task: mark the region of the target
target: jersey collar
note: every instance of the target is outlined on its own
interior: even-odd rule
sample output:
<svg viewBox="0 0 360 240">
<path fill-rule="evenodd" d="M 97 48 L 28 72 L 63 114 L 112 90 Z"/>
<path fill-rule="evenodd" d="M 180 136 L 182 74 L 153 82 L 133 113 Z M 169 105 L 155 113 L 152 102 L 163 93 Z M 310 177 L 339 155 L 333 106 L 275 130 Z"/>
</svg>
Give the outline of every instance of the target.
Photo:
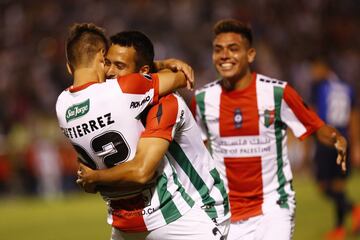
<svg viewBox="0 0 360 240">
<path fill-rule="evenodd" d="M 73 85 L 68 88 L 67 90 L 71 92 L 72 93 L 80 91 L 87 88 L 89 86 L 97 83 L 99 82 L 91 82 L 75 87 Z"/>
</svg>

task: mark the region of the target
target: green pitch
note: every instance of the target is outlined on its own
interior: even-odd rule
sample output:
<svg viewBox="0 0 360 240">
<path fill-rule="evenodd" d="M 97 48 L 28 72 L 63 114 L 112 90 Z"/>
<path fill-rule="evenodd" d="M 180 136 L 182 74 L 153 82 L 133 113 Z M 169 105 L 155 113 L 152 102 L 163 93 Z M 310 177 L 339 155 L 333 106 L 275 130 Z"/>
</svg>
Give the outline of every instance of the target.
<svg viewBox="0 0 360 240">
<path fill-rule="evenodd" d="M 35 198 L 24 198 L 18 199 L 0 198 L 0 238 L 6 240 L 71 240 L 80 239 L 103 240 L 108 240 L 110 235 L 110 228 L 106 223 L 106 208 L 104 203 L 99 196 L 90 194 L 76 194 L 55 200 L 47 201 Z M 331 228 L 333 221 L 333 213 L 330 204 L 318 193 L 311 177 L 295 175 L 294 186 L 297 193 L 297 201 L 296 226 L 294 240 L 312 239 L 314 240 L 321 239 L 324 232 Z M 349 183 L 350 194 L 355 201 L 360 202 L 360 174 L 358 171 L 351 179 Z M 349 237 L 348 239 L 357 239 Z"/>
</svg>

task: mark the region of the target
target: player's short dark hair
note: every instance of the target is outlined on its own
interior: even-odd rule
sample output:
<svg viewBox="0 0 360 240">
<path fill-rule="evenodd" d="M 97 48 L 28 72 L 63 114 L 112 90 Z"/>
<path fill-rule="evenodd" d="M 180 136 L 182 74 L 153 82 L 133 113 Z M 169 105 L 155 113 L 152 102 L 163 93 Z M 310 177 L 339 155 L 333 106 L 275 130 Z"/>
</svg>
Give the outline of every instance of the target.
<svg viewBox="0 0 360 240">
<path fill-rule="evenodd" d="M 106 52 L 108 48 L 108 41 L 106 37 L 103 29 L 99 27 L 92 23 L 74 23 L 69 29 L 69 33 L 68 37 L 66 41 L 66 54 L 67 60 L 71 68 L 76 68 L 80 66 L 88 66 L 93 60 L 96 54 L 103 48 Z"/>
<path fill-rule="evenodd" d="M 247 40 L 249 44 L 249 46 L 252 46 L 253 38 L 252 34 L 252 30 L 249 24 L 240 21 L 235 19 L 225 19 L 218 21 L 214 26 L 213 31 L 215 35 L 216 36 L 222 33 L 235 33 L 239 34 Z"/>
<path fill-rule="evenodd" d="M 143 33 L 139 31 L 122 31 L 110 37 L 111 43 L 124 47 L 133 47 L 136 51 L 136 56 L 135 58 L 136 66 L 139 70 L 143 65 L 149 65 L 152 73 L 154 70 L 154 48 L 153 44 L 149 38 Z"/>
</svg>

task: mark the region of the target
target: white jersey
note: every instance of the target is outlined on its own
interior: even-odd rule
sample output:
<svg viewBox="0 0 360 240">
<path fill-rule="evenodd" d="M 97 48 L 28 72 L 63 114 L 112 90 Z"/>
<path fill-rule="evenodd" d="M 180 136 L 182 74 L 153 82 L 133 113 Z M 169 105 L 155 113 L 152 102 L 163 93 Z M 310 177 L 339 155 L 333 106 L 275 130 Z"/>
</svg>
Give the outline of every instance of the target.
<svg viewBox="0 0 360 240">
<path fill-rule="evenodd" d="M 71 88 L 65 91 L 59 96 L 56 107 L 59 124 L 64 133 L 70 140 L 79 154 L 80 160 L 94 169 L 108 168 L 132 159 L 135 155 L 137 142 L 144 128 L 140 120 L 140 116 L 147 105 L 158 102 L 158 79 L 156 74 L 151 76 L 145 75 L 133 74 L 116 80 L 108 80 L 104 83 L 89 84 L 76 88 Z M 227 212 L 222 206 L 228 203 L 226 192 L 221 180 L 216 172 L 212 172 L 214 176 L 209 184 L 206 177 L 206 184 L 200 183 L 201 191 L 197 195 L 192 192 L 193 186 L 184 184 L 180 180 L 182 173 L 177 173 L 174 167 L 166 157 L 158 170 L 159 175 L 154 182 L 150 182 L 147 186 L 131 191 L 101 192 L 105 199 L 109 200 L 109 209 L 108 222 L 114 227 L 122 231 L 133 232 L 150 231 L 175 221 L 190 210 L 200 199 L 210 216 L 222 221 Z M 185 117 L 182 115 L 175 115 L 174 118 Z M 216 197 L 209 197 L 210 192 Z"/>
<path fill-rule="evenodd" d="M 196 92 L 196 118 L 202 130 L 203 140 L 209 140 L 210 151 L 224 180 L 229 195 L 232 217 L 232 221 L 244 220 L 250 217 L 259 215 L 272 209 L 277 205 L 283 208 L 294 207 L 294 192 L 291 185 L 292 175 L 287 152 L 287 127 L 291 128 L 295 135 L 301 139 L 312 133 L 321 127 L 323 123 L 303 102 L 299 95 L 285 82 L 274 79 L 255 73 L 252 81 L 246 89 L 227 92 L 221 88 L 221 81 L 216 81 L 207 85 Z"/>
<path fill-rule="evenodd" d="M 57 101 L 56 108 L 59 124 L 62 130 L 74 146 L 78 153 L 81 161 L 94 169 L 108 168 L 132 159 L 135 155 L 138 140 L 144 128 L 139 118 L 146 106 L 157 101 L 158 97 L 158 78 L 156 74 L 148 75 L 133 74 L 114 80 L 108 80 L 103 83 L 88 84 L 75 88 L 70 88 L 62 92 Z M 116 215 L 121 230 L 128 231 L 142 231 L 151 230 L 162 226 L 177 219 L 192 208 L 184 199 L 173 181 L 165 179 L 149 186 L 145 189 L 136 189 L 132 192 L 124 191 L 101 193 L 105 198 L 109 200 L 110 212 L 120 208 Z M 114 216 L 110 214 L 108 219 L 111 224 Z M 162 194 L 158 191 L 166 191 L 166 195 Z M 122 203 L 131 203 L 131 207 Z"/>
<path fill-rule="evenodd" d="M 152 108 L 148 113 L 145 130 L 141 137 L 154 137 L 163 138 L 171 142 L 164 163 L 164 173 L 168 179 L 171 175 L 175 182 L 181 181 L 184 190 L 183 194 L 188 194 L 191 200 L 191 205 L 196 204 L 204 209 L 212 220 L 220 223 L 230 218 L 228 196 L 222 180 L 215 166 L 215 163 L 202 141 L 201 137 L 201 132 L 190 110 L 182 98 L 174 94 L 172 94 L 160 99 L 159 103 Z"/>
</svg>

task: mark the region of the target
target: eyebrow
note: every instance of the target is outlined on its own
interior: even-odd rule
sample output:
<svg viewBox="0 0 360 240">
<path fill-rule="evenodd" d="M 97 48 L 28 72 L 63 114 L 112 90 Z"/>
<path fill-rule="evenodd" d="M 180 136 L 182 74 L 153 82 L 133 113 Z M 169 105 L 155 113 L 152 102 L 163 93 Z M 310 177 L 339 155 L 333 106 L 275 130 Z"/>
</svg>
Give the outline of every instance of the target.
<svg viewBox="0 0 360 240">
<path fill-rule="evenodd" d="M 221 48 L 226 47 L 239 46 L 239 44 L 235 43 L 229 43 L 231 44 L 223 45 L 219 44 L 215 44 L 214 47 L 223 47 Z"/>
</svg>

